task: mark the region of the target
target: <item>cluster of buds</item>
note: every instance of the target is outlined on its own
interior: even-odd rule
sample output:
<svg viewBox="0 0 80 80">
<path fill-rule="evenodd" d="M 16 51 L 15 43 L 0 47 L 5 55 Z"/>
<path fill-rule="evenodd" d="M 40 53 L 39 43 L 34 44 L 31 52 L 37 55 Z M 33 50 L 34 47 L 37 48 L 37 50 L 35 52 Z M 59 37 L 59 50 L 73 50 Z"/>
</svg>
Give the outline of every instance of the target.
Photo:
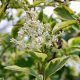
<svg viewBox="0 0 80 80">
<path fill-rule="evenodd" d="M 15 42 L 15 43 L 18 47 L 19 49 L 19 45 L 21 49 L 21 45 L 23 48 L 27 47 L 31 49 L 40 47 L 42 44 L 42 42 L 43 44 L 45 40 L 46 39 L 44 38 L 49 36 L 49 32 L 50 28 L 49 30 L 50 25 L 48 23 L 44 24 L 38 20 L 37 19 L 37 13 L 34 11 L 27 11 L 26 14 L 27 12 L 26 17 L 26 23 L 25 21 L 24 26 L 21 27 L 18 33 L 18 38 L 17 39 L 19 40 L 12 39 L 11 42 Z M 28 44 L 25 43 L 24 39 L 27 35 L 27 38 L 30 38 L 31 40 L 32 41 Z M 28 46 L 25 46 L 26 45 Z"/>
<path fill-rule="evenodd" d="M 49 23 L 45 23 L 45 24 L 41 22 L 38 20 L 37 21 L 37 16 L 35 15 L 37 15 L 35 11 L 28 11 L 26 12 L 27 14 L 27 18 L 24 24 L 25 25 L 21 27 L 18 33 L 18 37 L 17 40 L 13 39 L 12 38 L 11 42 L 15 42 L 15 44 L 16 44 L 18 49 L 26 49 L 24 48 L 33 49 L 40 49 L 44 43 L 45 43 L 50 46 L 52 46 L 53 42 L 56 42 L 59 35 L 53 35 L 49 32 L 51 32 L 51 28 Z M 27 35 L 27 40 L 24 40 L 24 39 Z"/>
</svg>

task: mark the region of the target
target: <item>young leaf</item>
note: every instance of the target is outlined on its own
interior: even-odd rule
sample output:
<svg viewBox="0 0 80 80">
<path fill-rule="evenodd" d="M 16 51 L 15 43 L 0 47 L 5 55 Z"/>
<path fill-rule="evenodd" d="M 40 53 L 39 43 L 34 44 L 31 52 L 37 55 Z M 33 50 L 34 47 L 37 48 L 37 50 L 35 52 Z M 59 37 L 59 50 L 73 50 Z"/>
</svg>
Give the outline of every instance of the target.
<svg viewBox="0 0 80 80">
<path fill-rule="evenodd" d="M 78 55 L 71 55 L 71 59 L 77 62 L 80 62 L 80 59 Z"/>
<path fill-rule="evenodd" d="M 43 63 L 47 57 L 47 55 L 43 53 L 35 53 L 36 57 L 42 61 Z"/>
<path fill-rule="evenodd" d="M 74 20 L 69 20 L 67 21 L 61 22 L 56 24 L 53 29 L 53 33 L 52 31 L 53 34 L 62 29 L 67 27 L 72 24 L 76 23 L 76 21 Z"/>
<path fill-rule="evenodd" d="M 76 38 L 72 38 L 68 40 L 68 45 L 71 46 L 80 46 L 80 37 L 74 37 Z"/>
<path fill-rule="evenodd" d="M 4 68 L 10 70 L 15 71 L 26 72 L 27 73 L 28 72 L 29 74 L 29 69 L 25 68 L 22 68 L 18 66 L 14 65 L 12 66 L 7 66 Z"/>
<path fill-rule="evenodd" d="M 32 69 L 28 68 L 24 68 L 14 65 L 12 66 L 8 66 L 4 68 L 10 70 L 14 71 L 18 71 L 22 72 L 33 75 L 34 76 L 38 79 L 36 80 L 41 80 L 37 72 Z"/>
<path fill-rule="evenodd" d="M 54 13 L 60 18 L 63 20 L 74 20 L 73 16 L 71 16 L 75 14 L 74 13 L 68 6 L 60 6 L 54 9 Z"/>
<path fill-rule="evenodd" d="M 69 57 L 68 56 L 64 56 L 66 57 L 58 58 L 54 59 L 49 62 L 46 66 L 45 71 L 45 77 L 46 79 L 50 76 L 55 73 L 62 68 L 69 59 Z"/>
<path fill-rule="evenodd" d="M 0 21 L 2 19 L 4 15 L 7 8 L 8 4 L 4 4 L 0 6 Z"/>
<path fill-rule="evenodd" d="M 38 16 L 38 18 L 41 22 L 43 19 L 43 10 L 41 10 Z"/>
</svg>

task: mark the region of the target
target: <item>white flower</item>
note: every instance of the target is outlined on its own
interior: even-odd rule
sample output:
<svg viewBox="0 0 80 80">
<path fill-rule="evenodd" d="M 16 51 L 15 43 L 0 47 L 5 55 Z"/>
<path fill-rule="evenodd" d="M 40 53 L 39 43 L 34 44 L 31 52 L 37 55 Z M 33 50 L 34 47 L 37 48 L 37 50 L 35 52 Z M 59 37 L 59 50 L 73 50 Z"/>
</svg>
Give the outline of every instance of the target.
<svg viewBox="0 0 80 80">
<path fill-rule="evenodd" d="M 52 40 L 49 40 L 48 43 L 49 48 L 52 44 Z"/>
<path fill-rule="evenodd" d="M 17 42 L 17 40 L 13 38 L 12 37 L 11 42 L 16 44 Z"/>
<path fill-rule="evenodd" d="M 27 17 L 27 20 L 31 18 L 32 20 L 36 20 L 38 15 L 37 16 L 37 12 L 32 10 L 30 11 L 26 11 L 27 15 L 26 13 Z"/>
<path fill-rule="evenodd" d="M 18 50 L 20 47 L 20 50 L 22 50 L 26 48 L 26 47 L 30 49 L 35 49 L 40 48 L 46 39 L 46 37 L 49 37 L 50 36 L 49 32 L 50 30 L 50 26 L 47 22 L 47 24 L 44 24 L 35 18 L 37 18 L 35 11 L 27 11 L 27 15 L 28 19 L 26 19 L 26 21 L 24 25 L 24 26 L 21 27 L 18 33 L 18 39 L 17 37 L 18 40 L 13 39 L 10 41 L 15 42 L 15 45 L 16 43 Z M 29 44 L 26 44 L 24 38 L 25 36 L 26 38 L 26 36 L 31 38 L 31 40 Z"/>
<path fill-rule="evenodd" d="M 24 41 L 23 40 L 19 41 L 15 40 L 17 39 L 12 38 L 11 41 L 12 43 L 16 43 L 15 44 L 19 50 L 22 50 L 26 48 L 26 45 Z"/>
<path fill-rule="evenodd" d="M 57 42 L 58 40 L 58 35 L 53 35 L 52 38 L 52 42 Z"/>
<path fill-rule="evenodd" d="M 21 36 L 18 38 L 22 39 L 24 37 L 24 33 L 23 29 L 20 29 L 18 33 L 18 36 Z"/>
<path fill-rule="evenodd" d="M 42 36 L 38 36 L 35 40 L 39 45 L 44 41 Z"/>
<path fill-rule="evenodd" d="M 23 41 L 18 41 L 17 44 L 17 48 L 20 50 L 24 50 L 26 47 L 26 45 L 24 41 L 22 40 Z"/>
</svg>

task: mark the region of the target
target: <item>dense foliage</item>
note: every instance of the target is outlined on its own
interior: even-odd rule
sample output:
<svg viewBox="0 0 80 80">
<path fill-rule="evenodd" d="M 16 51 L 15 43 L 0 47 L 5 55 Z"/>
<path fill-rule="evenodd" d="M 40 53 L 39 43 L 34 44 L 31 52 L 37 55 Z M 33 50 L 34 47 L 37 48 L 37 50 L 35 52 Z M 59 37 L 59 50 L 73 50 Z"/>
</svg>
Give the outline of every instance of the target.
<svg viewBox="0 0 80 80">
<path fill-rule="evenodd" d="M 12 27 L 11 31 L 7 32 L 8 31 L 1 31 L 5 29 L 5 27 L 1 28 L 0 29 L 0 80 L 80 80 L 80 71 L 77 71 L 75 66 L 80 64 L 80 20 L 80 14 L 76 14 L 73 10 L 70 9 L 69 4 L 70 6 L 70 1 L 77 1 L 75 0 L 33 0 L 33 4 L 31 4 L 26 0 L 0 0 L 0 21 L 7 20 L 8 22 L 12 21 Z M 43 10 L 48 6 L 51 7 L 53 7 L 53 16 L 52 14 L 49 18 L 46 14 L 45 15 Z M 16 17 L 19 19 L 17 20 L 13 19 L 15 18 L 13 14 L 11 14 L 12 9 L 16 11 Z M 8 27 L 10 26 L 5 26 Z"/>
</svg>

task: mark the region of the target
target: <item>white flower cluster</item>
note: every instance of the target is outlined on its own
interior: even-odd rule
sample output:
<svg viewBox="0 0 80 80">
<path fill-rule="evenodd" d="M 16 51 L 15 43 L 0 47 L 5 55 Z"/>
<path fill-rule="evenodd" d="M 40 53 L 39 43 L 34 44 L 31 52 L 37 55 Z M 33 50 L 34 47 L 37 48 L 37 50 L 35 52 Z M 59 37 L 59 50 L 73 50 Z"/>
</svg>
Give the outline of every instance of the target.
<svg viewBox="0 0 80 80">
<path fill-rule="evenodd" d="M 44 24 L 42 23 L 38 20 L 29 20 L 28 22 L 27 20 L 23 27 L 19 30 L 18 35 L 18 36 L 22 37 L 28 35 L 30 38 L 31 36 L 32 42 L 30 46 L 30 48 L 34 48 L 35 46 L 40 47 L 40 45 L 44 42 L 45 38 L 45 37 L 49 35 L 49 31 L 48 33 L 49 29 L 49 24 Z M 37 44 L 38 44 L 38 45 L 37 46 Z"/>
<path fill-rule="evenodd" d="M 55 43 L 58 41 L 58 37 L 63 37 L 65 33 L 63 30 L 62 32 L 58 32 L 60 33 L 56 35 L 52 35 L 52 36 L 48 42 L 48 44 L 47 42 L 48 46 L 54 45 L 52 44 Z"/>
<path fill-rule="evenodd" d="M 21 49 L 25 49 L 25 47 L 31 49 L 39 49 L 42 45 L 42 44 L 46 42 L 50 47 L 54 41 L 55 42 L 56 41 L 58 36 L 52 35 L 50 33 L 51 28 L 50 27 L 49 23 L 44 24 L 38 20 L 37 21 L 37 16 L 35 14 L 37 13 L 34 11 L 29 11 L 31 12 L 27 11 L 27 19 L 23 27 L 21 27 L 18 33 L 18 41 L 14 39 L 10 40 L 15 43 L 16 43 L 17 47 Z M 24 39 L 26 36 L 30 38 L 31 39 L 30 43 L 26 44 L 28 43 L 25 43 Z M 45 39 L 49 38 L 48 39 L 48 40 Z"/>
<path fill-rule="evenodd" d="M 26 48 L 26 45 L 24 41 L 23 40 L 19 41 L 15 40 L 17 39 L 12 38 L 11 41 L 12 42 L 16 45 L 18 49 L 23 50 Z"/>
<path fill-rule="evenodd" d="M 18 33 L 18 38 L 17 39 L 19 40 L 11 39 L 11 42 L 13 42 L 17 45 L 18 49 L 20 46 L 20 50 L 22 47 L 22 49 L 26 47 L 30 48 L 31 49 L 35 48 L 39 48 L 44 41 L 45 41 L 45 37 L 49 36 L 49 29 L 50 25 L 48 23 L 46 24 L 41 23 L 38 19 L 37 21 L 37 15 L 35 11 L 29 11 L 25 12 L 27 13 L 27 18 L 25 23 L 23 27 L 21 27 Z M 24 39 L 26 36 L 31 38 L 31 43 L 27 45 L 24 40 Z"/>
</svg>

